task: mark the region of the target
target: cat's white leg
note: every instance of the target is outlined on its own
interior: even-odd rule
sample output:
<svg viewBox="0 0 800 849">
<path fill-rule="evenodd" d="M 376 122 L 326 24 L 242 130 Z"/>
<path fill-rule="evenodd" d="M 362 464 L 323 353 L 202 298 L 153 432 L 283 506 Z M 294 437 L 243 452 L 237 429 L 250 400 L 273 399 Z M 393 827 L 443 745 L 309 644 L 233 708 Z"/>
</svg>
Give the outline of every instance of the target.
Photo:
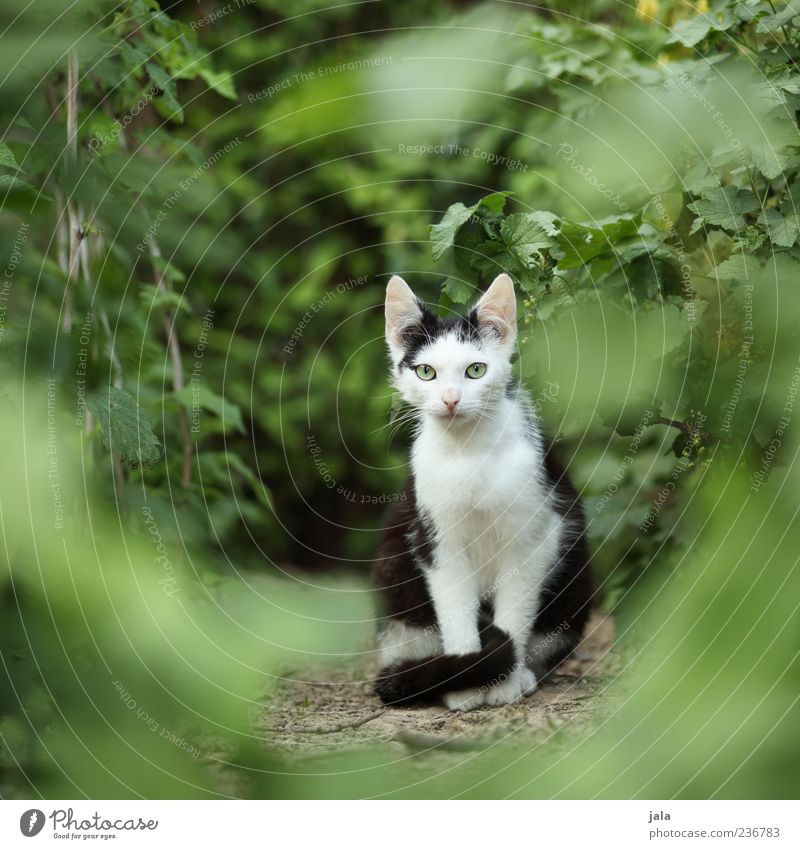
<svg viewBox="0 0 800 849">
<path fill-rule="evenodd" d="M 494 624 L 510 636 L 515 646 L 516 664 L 510 671 L 488 686 L 485 697 L 485 704 L 495 706 L 515 703 L 536 689 L 537 681 L 535 674 L 526 664 L 528 645 L 539 603 L 540 585 L 538 570 L 530 569 L 530 563 L 522 567 L 509 565 L 507 571 L 503 572 L 504 580 L 497 589 L 494 599 Z"/>
<path fill-rule="evenodd" d="M 518 702 L 525 696 L 535 691 L 537 684 L 536 676 L 530 669 L 520 662 L 508 673 L 501 676 L 496 683 L 489 685 L 486 689 L 484 704 L 492 706 L 499 706 Z"/>
<path fill-rule="evenodd" d="M 466 558 L 454 557 L 445 562 L 440 561 L 427 573 L 426 577 L 441 633 L 443 649 L 446 654 L 462 655 L 480 651 L 481 647 L 478 624 L 478 616 L 480 601 L 476 579 Z M 444 695 L 445 705 L 451 710 L 467 711 L 483 706 L 485 698 L 485 690 L 481 688 L 450 692 Z"/>
<path fill-rule="evenodd" d="M 467 712 L 485 706 L 486 688 L 474 688 L 446 693 L 443 698 L 444 703 L 449 710 Z"/>
<path fill-rule="evenodd" d="M 478 614 L 480 601 L 476 578 L 472 573 L 470 563 L 462 558 L 451 558 L 446 562 L 437 562 L 426 574 L 426 579 L 435 611 L 445 653 L 461 655 L 477 651 L 481 648 L 478 624 Z"/>
</svg>

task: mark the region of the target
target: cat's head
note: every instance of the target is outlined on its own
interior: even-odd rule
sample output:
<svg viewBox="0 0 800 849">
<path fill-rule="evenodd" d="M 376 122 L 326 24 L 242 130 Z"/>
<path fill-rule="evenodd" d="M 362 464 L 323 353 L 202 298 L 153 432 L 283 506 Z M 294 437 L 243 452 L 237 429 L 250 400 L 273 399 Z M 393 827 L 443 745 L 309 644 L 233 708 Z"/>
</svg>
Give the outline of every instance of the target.
<svg viewBox="0 0 800 849">
<path fill-rule="evenodd" d="M 491 410 L 505 394 L 511 374 L 511 361 L 516 339 L 516 302 L 513 283 L 508 274 L 500 274 L 470 312 L 465 317 L 439 318 L 428 311 L 402 278 L 394 275 L 388 282 L 385 301 L 386 335 L 392 366 L 392 380 L 403 399 L 417 411 L 447 423 L 466 423 Z"/>
</svg>

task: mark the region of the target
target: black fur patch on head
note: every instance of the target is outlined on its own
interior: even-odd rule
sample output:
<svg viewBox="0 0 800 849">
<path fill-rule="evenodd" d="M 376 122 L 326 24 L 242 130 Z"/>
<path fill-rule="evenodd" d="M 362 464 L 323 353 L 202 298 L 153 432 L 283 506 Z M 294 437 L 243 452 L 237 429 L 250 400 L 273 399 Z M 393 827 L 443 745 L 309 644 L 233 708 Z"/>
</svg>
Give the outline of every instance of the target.
<svg viewBox="0 0 800 849">
<path fill-rule="evenodd" d="M 465 342 L 480 343 L 481 339 L 476 309 L 472 310 L 468 315 L 439 318 L 429 311 L 422 303 L 417 301 L 421 312 L 420 320 L 403 331 L 401 340 L 405 353 L 398 365 L 398 369 L 415 367 L 417 354 L 422 347 L 443 336 L 454 332 L 460 340 Z"/>
</svg>

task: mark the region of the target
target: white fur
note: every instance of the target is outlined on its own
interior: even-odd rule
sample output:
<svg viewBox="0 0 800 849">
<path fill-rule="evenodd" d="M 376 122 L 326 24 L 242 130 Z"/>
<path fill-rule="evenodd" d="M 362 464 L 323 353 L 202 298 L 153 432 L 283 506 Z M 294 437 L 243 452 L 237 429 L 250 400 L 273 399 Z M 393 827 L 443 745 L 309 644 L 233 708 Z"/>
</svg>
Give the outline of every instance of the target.
<svg viewBox="0 0 800 849">
<path fill-rule="evenodd" d="M 400 620 L 396 619 L 389 619 L 379 633 L 378 638 L 380 666 L 385 667 L 398 660 L 422 660 L 440 654 L 442 650 L 442 642 L 438 631 L 408 625 Z"/>
<path fill-rule="evenodd" d="M 456 427 L 435 417 L 424 417 L 412 454 L 419 507 L 429 513 L 438 532 L 433 567 L 426 576 L 439 623 L 445 652 L 460 654 L 480 650 L 477 612 L 482 599 L 493 600 L 496 624 L 511 635 L 520 658 L 525 658 L 543 582 L 557 558 L 563 529 L 561 517 L 556 513 L 540 478 L 541 450 L 530 436 L 520 402 L 504 398 L 496 405 L 492 419 L 481 417 L 469 427 Z M 521 669 L 486 695 L 485 704 L 512 703 L 536 684 Z"/>
<path fill-rule="evenodd" d="M 437 371 L 434 380 L 422 381 L 411 368 L 396 369 L 404 353 L 390 324 L 387 294 L 387 337 L 398 391 L 420 413 L 420 428 L 411 455 L 419 508 L 430 516 L 436 531 L 434 562 L 426 577 L 440 628 L 443 651 L 462 655 L 479 650 L 478 611 L 482 600 L 493 600 L 495 624 L 511 635 L 519 660 L 525 660 L 543 582 L 557 558 L 564 529 L 542 479 L 543 458 L 525 397 L 507 397 L 515 332 L 513 285 L 507 275 L 501 275 L 478 304 L 479 319 L 486 322 L 479 341 L 465 342 L 452 333 L 421 348 L 416 359 Z M 520 664 L 506 679 L 488 688 L 448 694 L 444 699 L 450 709 L 467 710 L 480 706 L 513 703 L 537 686 L 534 673 Z M 408 286 L 394 283 L 392 314 L 404 322 L 413 311 Z M 466 376 L 466 368 L 475 361 L 487 364 L 485 376 L 474 380 Z M 445 400 L 458 397 L 454 416 Z"/>
<path fill-rule="evenodd" d="M 479 689 L 469 689 L 455 692 L 445 693 L 444 698 L 445 704 L 449 710 L 462 711 L 464 712 L 473 710 L 486 704 L 486 688 Z"/>
<path fill-rule="evenodd" d="M 484 704 L 494 706 L 515 703 L 536 689 L 537 681 L 533 672 L 527 667 L 520 665 L 512 670 L 505 679 L 486 689 Z"/>
</svg>

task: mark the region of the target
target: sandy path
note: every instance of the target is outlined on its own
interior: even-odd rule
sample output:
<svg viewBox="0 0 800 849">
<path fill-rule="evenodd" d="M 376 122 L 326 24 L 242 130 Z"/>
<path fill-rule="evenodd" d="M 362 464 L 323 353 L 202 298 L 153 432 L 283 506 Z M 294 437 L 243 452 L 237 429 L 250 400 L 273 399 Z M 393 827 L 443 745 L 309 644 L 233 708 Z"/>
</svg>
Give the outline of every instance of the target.
<svg viewBox="0 0 800 849">
<path fill-rule="evenodd" d="M 442 706 L 403 709 L 383 707 L 371 690 L 370 679 L 375 670 L 339 668 L 303 672 L 303 681 L 289 682 L 269 698 L 268 709 L 257 718 L 258 729 L 269 746 L 283 755 L 313 755 L 349 747 L 388 743 L 408 749 L 468 749 L 488 738 L 503 736 L 518 730 L 550 732 L 568 723 L 577 730 L 587 725 L 602 710 L 607 698 L 600 694 L 605 680 L 620 661 L 613 647 L 613 621 L 607 617 L 595 616 L 590 623 L 586 636 L 576 651 L 539 690 L 518 704 L 463 714 L 448 711 Z"/>
</svg>

